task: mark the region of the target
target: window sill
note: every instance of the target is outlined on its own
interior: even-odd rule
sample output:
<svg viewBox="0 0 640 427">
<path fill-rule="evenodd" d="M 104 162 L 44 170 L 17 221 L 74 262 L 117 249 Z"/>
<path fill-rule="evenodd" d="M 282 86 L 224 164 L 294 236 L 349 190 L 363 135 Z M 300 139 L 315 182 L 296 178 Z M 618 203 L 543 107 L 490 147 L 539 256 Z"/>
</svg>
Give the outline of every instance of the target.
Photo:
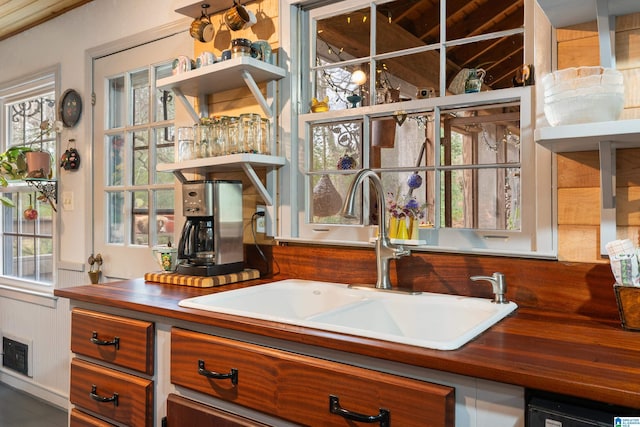
<svg viewBox="0 0 640 427">
<path fill-rule="evenodd" d="M 41 291 L 23 288 L 5 284 L 0 284 L 0 298 L 7 298 L 24 302 L 38 305 L 50 308 L 56 308 L 58 297 L 53 295 L 53 288 L 49 291 Z"/>
</svg>

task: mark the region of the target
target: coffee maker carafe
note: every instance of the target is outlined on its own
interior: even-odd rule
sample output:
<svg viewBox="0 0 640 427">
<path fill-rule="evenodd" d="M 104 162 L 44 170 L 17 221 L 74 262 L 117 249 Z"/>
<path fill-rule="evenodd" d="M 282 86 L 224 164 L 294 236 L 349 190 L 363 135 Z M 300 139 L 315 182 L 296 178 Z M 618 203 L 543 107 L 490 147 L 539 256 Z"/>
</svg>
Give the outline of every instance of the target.
<svg viewBox="0 0 640 427">
<path fill-rule="evenodd" d="M 186 220 L 178 246 L 178 260 L 179 264 L 176 271 L 181 274 L 203 276 L 210 276 L 228 274 L 242 271 L 244 267 L 243 261 L 242 224 L 242 181 L 218 180 L 184 182 L 182 186 L 183 202 L 183 210 Z"/>
</svg>

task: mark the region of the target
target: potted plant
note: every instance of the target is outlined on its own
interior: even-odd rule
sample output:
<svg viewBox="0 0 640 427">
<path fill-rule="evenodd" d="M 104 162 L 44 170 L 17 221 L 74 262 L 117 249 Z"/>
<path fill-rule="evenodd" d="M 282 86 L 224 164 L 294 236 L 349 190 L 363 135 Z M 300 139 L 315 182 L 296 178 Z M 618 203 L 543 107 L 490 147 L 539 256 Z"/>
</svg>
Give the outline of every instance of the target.
<svg viewBox="0 0 640 427">
<path fill-rule="evenodd" d="M 47 136 L 52 132 L 60 133 L 62 129 L 62 122 L 45 120 L 40 125 L 38 134 L 35 138 L 23 145 L 12 146 L 4 152 L 0 153 L 0 185 L 6 187 L 12 181 L 24 180 L 26 178 L 47 178 L 50 176 L 52 160 L 50 153 L 42 149 L 41 143 L 43 138 Z M 4 196 L 0 196 L 0 203 L 13 207 L 15 203 L 9 198 Z M 39 141 L 40 147 L 33 147 Z"/>
<path fill-rule="evenodd" d="M 49 178 L 51 174 L 52 157 L 48 151 L 42 149 L 42 139 L 47 136 L 52 132 L 58 133 L 62 131 L 63 124 L 59 121 L 44 120 L 40 125 L 40 132 L 32 142 L 24 145 L 29 147 L 29 149 L 25 151 L 28 178 Z M 36 142 L 40 142 L 40 147 L 33 148 L 33 146 Z"/>
<path fill-rule="evenodd" d="M 32 151 L 31 147 L 25 146 L 15 146 L 10 148 L 6 151 L 0 154 L 0 184 L 4 187 L 8 186 L 9 182 L 24 179 L 27 175 L 27 167 L 25 153 Z M 4 196 L 0 196 L 0 202 L 5 205 L 13 207 L 14 205 L 13 201 L 9 198 Z"/>
</svg>

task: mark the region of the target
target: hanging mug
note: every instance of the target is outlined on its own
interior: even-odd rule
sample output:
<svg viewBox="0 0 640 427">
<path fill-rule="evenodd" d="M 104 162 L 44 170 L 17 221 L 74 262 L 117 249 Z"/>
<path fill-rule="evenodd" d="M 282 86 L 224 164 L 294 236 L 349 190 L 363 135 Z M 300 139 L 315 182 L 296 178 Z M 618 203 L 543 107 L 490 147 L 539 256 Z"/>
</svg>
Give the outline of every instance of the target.
<svg viewBox="0 0 640 427">
<path fill-rule="evenodd" d="M 234 1 L 234 5 L 224 13 L 224 20 L 228 28 L 232 31 L 238 31 L 243 29 L 246 25 L 252 21 L 252 17 L 247 10 L 243 5 L 239 4 Z M 255 21 L 255 14 L 253 18 Z"/>
<path fill-rule="evenodd" d="M 214 28 L 210 20 L 209 16 L 204 13 L 203 10 L 201 17 L 194 20 L 190 27 L 190 33 L 191 37 L 201 42 L 205 43 L 209 42 L 213 40 L 214 32 Z"/>
</svg>

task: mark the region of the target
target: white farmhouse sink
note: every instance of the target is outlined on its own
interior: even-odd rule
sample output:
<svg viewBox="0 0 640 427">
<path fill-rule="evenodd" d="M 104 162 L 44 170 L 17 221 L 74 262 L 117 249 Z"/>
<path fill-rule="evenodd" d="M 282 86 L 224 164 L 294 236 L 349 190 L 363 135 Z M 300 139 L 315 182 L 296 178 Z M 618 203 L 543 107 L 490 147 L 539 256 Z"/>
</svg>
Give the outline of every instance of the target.
<svg viewBox="0 0 640 427">
<path fill-rule="evenodd" d="M 515 303 L 495 304 L 488 299 L 429 293 L 423 293 L 415 295 L 394 293 L 362 288 L 351 288 L 343 284 L 292 279 L 181 300 L 179 306 L 285 323 L 440 350 L 454 350 L 465 344 L 512 312 L 518 307 Z"/>
</svg>

